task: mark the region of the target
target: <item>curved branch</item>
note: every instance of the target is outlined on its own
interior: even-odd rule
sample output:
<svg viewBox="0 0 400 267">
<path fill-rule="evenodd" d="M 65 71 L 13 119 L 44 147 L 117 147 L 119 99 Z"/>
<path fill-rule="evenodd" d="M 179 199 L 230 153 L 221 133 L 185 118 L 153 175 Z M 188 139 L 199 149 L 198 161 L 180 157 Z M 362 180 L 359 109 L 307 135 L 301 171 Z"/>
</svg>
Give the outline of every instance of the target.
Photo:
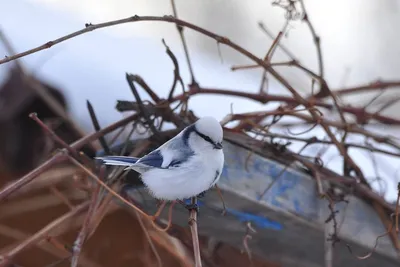
<svg viewBox="0 0 400 267">
<path fill-rule="evenodd" d="M 262 95 L 253 93 L 247 93 L 242 91 L 238 91 L 226 89 L 208 88 L 191 87 L 190 91 L 185 94 L 183 94 L 176 96 L 171 99 L 171 103 L 178 101 L 182 101 L 189 96 L 204 94 L 226 95 L 246 98 L 260 103 L 265 104 L 269 102 L 284 102 L 290 104 L 299 104 L 299 101 L 292 97 L 282 95 L 278 95 L 266 94 Z M 378 113 L 372 113 L 368 112 L 363 108 L 361 108 L 346 106 L 340 108 L 343 112 L 351 114 L 355 116 L 357 121 L 362 124 L 367 122 L 369 120 L 373 119 L 384 124 L 395 125 L 400 125 L 400 119 L 393 118 L 381 115 Z M 316 100 L 313 103 L 313 105 L 331 110 L 335 108 L 332 104 L 326 103 L 322 101 Z"/>
</svg>

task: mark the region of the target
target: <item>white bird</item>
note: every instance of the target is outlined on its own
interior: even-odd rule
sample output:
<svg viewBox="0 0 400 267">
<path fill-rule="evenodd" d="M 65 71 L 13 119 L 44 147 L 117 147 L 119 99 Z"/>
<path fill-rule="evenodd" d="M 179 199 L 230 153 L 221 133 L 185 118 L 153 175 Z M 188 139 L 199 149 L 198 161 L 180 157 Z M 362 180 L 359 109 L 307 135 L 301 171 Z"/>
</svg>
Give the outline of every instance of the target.
<svg viewBox="0 0 400 267">
<path fill-rule="evenodd" d="M 111 156 L 97 157 L 97 159 L 101 159 L 105 165 L 127 166 L 127 170 L 131 169 L 141 174 L 141 179 L 155 198 L 162 200 L 181 200 L 197 196 L 210 188 L 216 184 L 220 178 L 224 163 L 224 156 L 222 144 L 223 136 L 223 130 L 219 122 L 212 117 L 203 117 L 184 129 L 174 137 L 155 150 L 140 158 L 121 156 Z"/>
</svg>

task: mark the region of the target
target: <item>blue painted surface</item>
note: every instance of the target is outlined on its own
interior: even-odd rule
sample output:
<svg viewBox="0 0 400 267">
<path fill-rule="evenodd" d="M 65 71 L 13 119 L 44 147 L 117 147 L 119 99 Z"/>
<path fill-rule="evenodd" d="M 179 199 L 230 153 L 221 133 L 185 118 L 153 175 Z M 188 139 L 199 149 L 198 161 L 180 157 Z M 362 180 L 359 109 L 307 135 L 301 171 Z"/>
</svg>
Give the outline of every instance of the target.
<svg viewBox="0 0 400 267">
<path fill-rule="evenodd" d="M 229 143 L 224 144 L 225 160 L 225 165 L 220 182 L 236 189 L 241 192 L 246 192 L 247 197 L 252 198 L 257 201 L 261 201 L 309 220 L 318 220 L 319 214 L 319 208 L 318 197 L 315 188 L 315 183 L 305 175 L 288 167 L 283 173 L 285 166 L 262 157 L 254 153 L 249 156 L 249 152 L 245 149 L 241 149 Z M 272 181 L 273 185 L 266 194 L 262 194 Z M 247 171 L 245 167 L 247 161 Z"/>
</svg>

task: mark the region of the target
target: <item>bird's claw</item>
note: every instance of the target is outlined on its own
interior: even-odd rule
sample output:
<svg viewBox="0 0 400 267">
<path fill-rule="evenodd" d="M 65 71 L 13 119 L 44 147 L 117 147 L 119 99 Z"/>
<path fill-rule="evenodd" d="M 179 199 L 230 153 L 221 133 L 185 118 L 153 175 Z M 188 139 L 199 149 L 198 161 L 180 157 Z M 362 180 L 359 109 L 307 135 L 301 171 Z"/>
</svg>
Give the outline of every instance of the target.
<svg viewBox="0 0 400 267">
<path fill-rule="evenodd" d="M 189 211 L 196 210 L 197 213 L 199 213 L 199 206 L 195 203 L 193 204 L 187 204 L 186 203 L 185 208 L 189 210 Z"/>
</svg>

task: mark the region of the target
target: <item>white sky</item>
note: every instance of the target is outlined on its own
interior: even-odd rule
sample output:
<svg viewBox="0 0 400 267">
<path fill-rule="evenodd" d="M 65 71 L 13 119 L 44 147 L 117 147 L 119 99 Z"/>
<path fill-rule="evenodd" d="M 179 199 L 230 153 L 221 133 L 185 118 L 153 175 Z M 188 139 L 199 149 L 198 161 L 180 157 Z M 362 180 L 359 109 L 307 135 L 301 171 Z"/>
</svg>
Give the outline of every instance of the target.
<svg viewBox="0 0 400 267">
<path fill-rule="evenodd" d="M 173 67 L 161 42 L 163 37 L 178 58 L 185 83 L 190 82 L 181 44 L 176 29 L 173 24 L 140 22 L 92 32 L 23 59 L 23 63 L 49 82 L 62 88 L 68 99 L 73 117 L 87 130 L 91 131 L 85 99 L 90 100 L 99 116 L 101 125 L 108 125 L 122 116 L 113 109 L 117 99 L 134 99 L 124 78 L 126 72 L 141 75 L 160 96 L 166 96 L 172 81 Z M 369 0 L 337 1 L 306 0 L 306 5 L 310 18 L 322 40 L 326 79 L 332 88 L 370 82 L 377 79 L 394 79 L 399 77 L 400 62 L 394 55 L 400 55 L 400 42 L 396 29 L 400 22 L 398 2 L 389 0 L 377 1 Z M 82 28 L 86 22 L 96 23 L 135 15 L 163 15 L 172 13 L 170 1 L 144 0 L 16 0 L 7 2 L 3 0 L 0 4 L 0 26 L 8 36 L 17 51 L 22 51 Z M 271 42 L 258 28 L 257 23 L 261 21 L 276 34 L 282 26 L 284 21 L 282 10 L 271 6 L 271 1 L 263 0 L 248 1 L 232 0 L 205 1 L 177 0 L 178 13 L 181 18 L 227 37 L 263 58 Z M 260 71 L 250 71 L 230 72 L 231 65 L 251 63 L 228 48 L 222 47 L 223 63 L 219 57 L 216 43 L 192 31 L 185 30 L 197 79 L 201 86 L 242 90 L 257 92 L 260 80 Z M 190 107 L 200 116 L 212 115 L 221 120 L 229 111 L 232 102 L 235 113 L 266 109 L 253 102 L 236 98 L 199 96 L 192 99 Z M 292 23 L 292 28 L 283 42 L 302 63 L 316 70 L 316 52 L 309 32 L 304 24 Z M 382 164 L 382 175 L 390 177 L 387 196 L 390 201 L 394 199 L 397 178 L 392 178 L 399 162 L 386 158 L 377 158 Z M 309 92 L 309 82 L 300 71 L 286 70 L 281 72 L 301 92 Z M 374 176 L 372 166 L 363 153 L 358 153 L 355 158 L 368 176 Z M 278 85 L 273 83 L 269 87 L 272 93 L 289 94 Z M 353 104 L 367 102 L 368 98 L 357 98 L 348 100 Z M 331 167 L 340 168 L 339 158 L 330 163 Z M 274 60 L 285 60 L 284 55 L 278 51 Z M 0 76 L 9 65 L 0 65 Z M 0 45 L 0 53 L 7 54 Z M 391 109 L 391 115 L 399 111 Z"/>
</svg>

